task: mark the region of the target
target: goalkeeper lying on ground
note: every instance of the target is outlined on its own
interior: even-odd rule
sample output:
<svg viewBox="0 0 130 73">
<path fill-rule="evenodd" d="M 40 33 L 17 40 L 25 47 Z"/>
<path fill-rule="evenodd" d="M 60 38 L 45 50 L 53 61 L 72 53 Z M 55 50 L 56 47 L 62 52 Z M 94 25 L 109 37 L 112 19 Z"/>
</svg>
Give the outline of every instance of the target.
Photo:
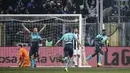
<svg viewBox="0 0 130 73">
<path fill-rule="evenodd" d="M 29 57 L 29 53 L 25 48 L 24 49 L 22 45 L 19 45 L 18 49 L 19 47 L 19 61 L 17 62 L 20 68 L 21 67 L 30 67 L 30 61 Z"/>
</svg>

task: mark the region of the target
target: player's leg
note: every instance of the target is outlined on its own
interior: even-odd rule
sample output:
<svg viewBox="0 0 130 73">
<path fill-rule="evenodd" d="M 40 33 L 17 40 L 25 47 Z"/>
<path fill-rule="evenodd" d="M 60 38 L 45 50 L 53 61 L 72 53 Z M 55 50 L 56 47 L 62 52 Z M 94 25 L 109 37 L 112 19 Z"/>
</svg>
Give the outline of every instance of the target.
<svg viewBox="0 0 130 73">
<path fill-rule="evenodd" d="M 101 49 L 99 52 L 98 64 L 100 66 L 102 66 L 101 62 L 103 57 L 103 53 Z"/>
<path fill-rule="evenodd" d="M 39 48 L 40 47 L 36 46 L 34 52 L 33 64 L 34 66 L 32 67 L 36 67 L 36 61 L 38 56 L 39 56 L 38 52 Z"/>
<path fill-rule="evenodd" d="M 68 50 L 64 49 L 64 57 L 59 60 L 59 61 L 63 63 L 67 61 L 69 59 L 68 56 L 69 53 Z"/>
<path fill-rule="evenodd" d="M 31 66 L 32 68 L 33 62 L 33 57 L 34 51 L 32 46 L 29 52 L 29 56 L 31 64 L 30 68 Z"/>
<path fill-rule="evenodd" d="M 36 62 L 38 61 L 39 55 L 39 53 L 36 58 Z M 34 68 L 35 67 L 36 69 L 37 66 L 35 62 Z"/>
<path fill-rule="evenodd" d="M 75 67 L 79 66 L 77 64 L 78 57 L 77 54 L 77 50 L 75 48 L 74 51 L 74 58 L 73 59 Z"/>
<path fill-rule="evenodd" d="M 88 60 L 89 60 L 93 57 L 98 54 L 98 51 L 96 49 L 95 52 L 91 55 L 90 55 L 85 59 Z"/>
<path fill-rule="evenodd" d="M 96 45 L 95 48 L 96 49 L 94 53 L 93 54 L 88 56 L 86 59 L 87 60 L 89 60 L 97 54 L 98 54 L 98 47 Z"/>
<path fill-rule="evenodd" d="M 25 59 L 23 62 L 22 67 L 30 67 L 30 60 L 29 59 Z"/>
<path fill-rule="evenodd" d="M 69 54 L 69 58 L 66 65 L 65 69 L 68 73 L 68 68 L 70 65 L 72 61 L 73 51 L 72 47 L 71 46 L 70 44 L 68 50 L 69 51 L 68 56 Z"/>
<path fill-rule="evenodd" d="M 66 50 L 66 45 L 64 48 L 64 57 L 60 58 L 59 61 L 59 62 L 63 63 L 67 61 L 68 59 L 68 53 L 69 53 L 67 49 Z"/>
<path fill-rule="evenodd" d="M 86 64 L 86 61 L 90 60 L 92 58 L 99 53 L 98 52 L 96 49 L 95 52 L 87 57 L 86 60 L 85 58 L 83 63 Z"/>
<path fill-rule="evenodd" d="M 78 62 L 80 57 L 80 53 L 81 53 L 79 49 L 77 49 L 76 52 L 76 60 L 75 67 L 78 67 Z"/>
</svg>

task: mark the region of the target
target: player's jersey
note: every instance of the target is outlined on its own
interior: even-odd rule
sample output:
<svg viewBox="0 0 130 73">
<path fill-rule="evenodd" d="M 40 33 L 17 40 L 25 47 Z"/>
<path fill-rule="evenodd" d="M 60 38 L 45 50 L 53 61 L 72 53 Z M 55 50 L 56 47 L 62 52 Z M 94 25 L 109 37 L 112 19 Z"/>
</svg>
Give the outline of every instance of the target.
<svg viewBox="0 0 130 73">
<path fill-rule="evenodd" d="M 78 44 L 76 40 L 73 40 L 73 47 L 74 49 L 78 49 Z M 79 39 L 79 34 L 77 34 L 73 33 L 75 34 L 75 38 Z"/>
<path fill-rule="evenodd" d="M 67 33 L 63 35 L 60 40 L 62 40 L 66 43 L 64 44 L 72 44 L 74 39 L 76 38 L 74 33 Z"/>
<path fill-rule="evenodd" d="M 40 40 L 41 38 L 38 32 L 36 33 L 31 32 L 30 36 L 31 34 L 31 38 L 34 42 L 36 40 Z"/>
<path fill-rule="evenodd" d="M 39 43 L 41 38 L 38 32 L 36 33 L 31 32 L 30 34 L 31 38 L 32 45 L 39 45 Z"/>
<path fill-rule="evenodd" d="M 106 40 L 107 42 L 108 38 L 106 35 L 104 37 L 102 34 L 98 34 L 96 37 L 96 47 L 97 45 L 100 46 L 105 46 L 106 44 Z"/>
<path fill-rule="evenodd" d="M 20 48 L 20 53 L 19 51 L 20 58 L 25 60 L 26 58 L 26 60 L 29 59 L 29 52 L 24 48 Z"/>
</svg>

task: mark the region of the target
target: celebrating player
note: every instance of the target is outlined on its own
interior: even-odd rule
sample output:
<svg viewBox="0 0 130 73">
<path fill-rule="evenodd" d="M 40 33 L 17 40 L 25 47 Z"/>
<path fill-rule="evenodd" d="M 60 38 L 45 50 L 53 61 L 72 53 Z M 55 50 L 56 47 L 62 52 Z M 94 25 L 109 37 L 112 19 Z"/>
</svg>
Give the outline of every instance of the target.
<svg viewBox="0 0 130 73">
<path fill-rule="evenodd" d="M 74 60 L 75 67 L 78 67 L 78 63 L 77 63 L 80 56 L 80 52 L 78 43 L 74 40 L 73 39 L 73 43 L 74 55 L 73 62 Z M 76 27 L 74 30 L 75 37 L 78 39 L 79 35 L 78 33 L 78 29 Z"/>
<path fill-rule="evenodd" d="M 101 49 L 102 49 L 103 46 L 106 46 L 106 51 L 108 51 L 108 45 L 109 41 L 108 43 L 108 37 L 106 35 L 106 29 L 103 29 L 102 32 L 102 34 L 98 34 L 95 39 L 95 44 L 96 42 L 95 46 L 96 45 L 95 47 L 96 49 L 94 53 L 86 58 L 86 60 L 84 60 L 84 64 L 86 61 L 87 60 L 89 60 L 93 57 L 99 53 L 98 66 L 102 66 L 101 62 L 102 60 L 103 53 Z"/>
<path fill-rule="evenodd" d="M 19 67 L 30 67 L 30 62 L 29 55 L 28 51 L 24 48 L 23 47 L 22 45 L 19 45 L 19 54 L 20 58 L 19 56 L 19 62 L 18 60 Z"/>
<path fill-rule="evenodd" d="M 30 30 L 28 30 L 22 23 L 22 27 L 27 31 L 29 32 L 27 33 L 30 33 L 31 41 L 32 43 L 31 48 L 29 54 L 30 59 L 31 63 L 31 68 L 35 68 L 34 67 L 36 64 L 36 59 L 39 55 L 38 56 L 39 44 L 41 40 L 40 34 L 42 30 L 43 31 L 46 26 L 46 24 L 38 33 L 38 28 L 35 27 L 33 30 L 33 32 L 30 32 Z"/>
<path fill-rule="evenodd" d="M 60 40 L 58 40 L 56 44 L 55 45 L 55 46 L 62 40 L 65 42 L 64 53 L 64 58 L 62 59 L 65 63 L 66 60 L 67 62 L 66 67 L 65 66 L 65 71 L 68 72 L 68 68 L 70 64 L 72 59 L 71 59 L 73 55 L 73 40 L 75 39 L 77 42 L 82 48 L 83 50 L 83 47 L 79 42 L 74 33 L 71 33 L 71 29 L 68 28 L 68 33 L 64 34 L 61 38 Z M 67 60 L 68 60 L 69 61 L 67 61 Z"/>
</svg>

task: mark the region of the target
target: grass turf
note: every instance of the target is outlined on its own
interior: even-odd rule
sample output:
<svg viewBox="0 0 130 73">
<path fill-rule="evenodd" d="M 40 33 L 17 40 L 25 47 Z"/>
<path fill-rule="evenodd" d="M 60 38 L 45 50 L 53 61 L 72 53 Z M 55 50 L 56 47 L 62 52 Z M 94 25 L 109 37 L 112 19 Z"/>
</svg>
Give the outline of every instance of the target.
<svg viewBox="0 0 130 73">
<path fill-rule="evenodd" d="M 27 68 L 13 68 L 7 67 L 9 68 L 0 68 L 0 73 L 66 73 L 64 70 L 64 68 L 33 68 L 35 69 Z M 67 73 L 130 73 L 130 68 L 69 68 L 69 72 Z"/>
</svg>

